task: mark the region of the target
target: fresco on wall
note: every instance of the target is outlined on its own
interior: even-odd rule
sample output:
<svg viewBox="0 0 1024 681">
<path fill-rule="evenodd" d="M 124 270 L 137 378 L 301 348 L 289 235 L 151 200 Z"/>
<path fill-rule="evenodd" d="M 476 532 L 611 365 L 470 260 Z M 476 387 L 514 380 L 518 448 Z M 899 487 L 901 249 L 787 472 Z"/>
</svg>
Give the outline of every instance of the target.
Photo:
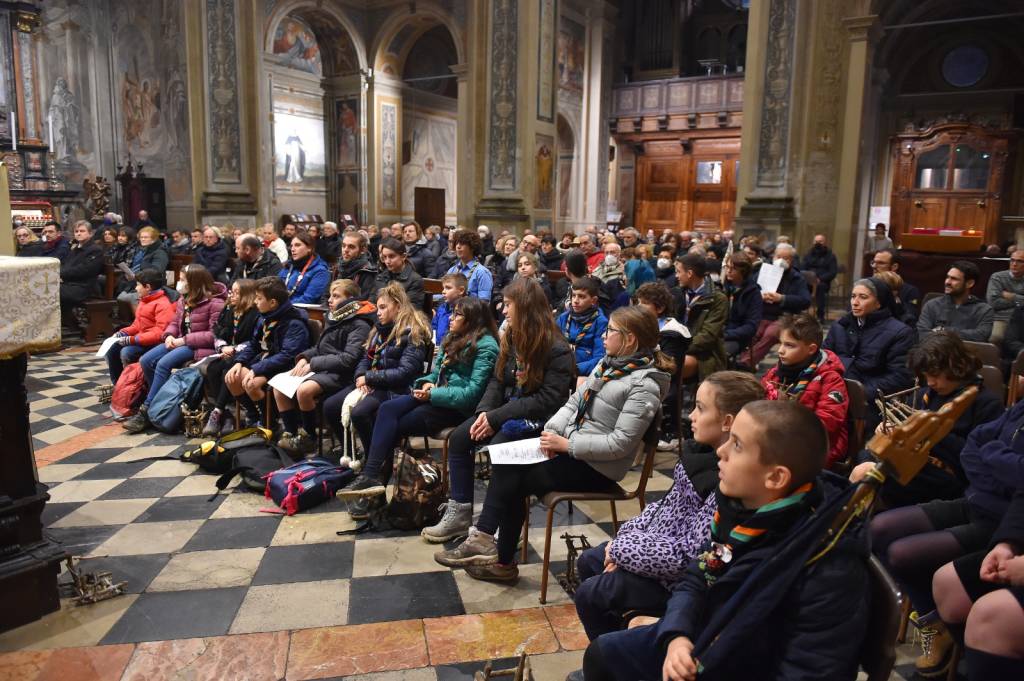
<svg viewBox="0 0 1024 681">
<path fill-rule="evenodd" d="M 275 181 L 275 188 L 279 190 L 294 191 L 325 191 L 326 183 L 323 123 L 322 119 L 285 112 L 274 112 Z"/>
<path fill-rule="evenodd" d="M 273 52 L 280 58 L 283 65 L 317 75 L 322 75 L 322 57 L 317 39 L 311 29 L 303 22 L 296 18 L 290 16 L 285 18 L 278 24 L 273 43 Z"/>
<path fill-rule="evenodd" d="M 338 166 L 344 168 L 359 166 L 359 144 L 360 136 L 359 113 L 359 97 L 352 97 L 335 101 L 335 108 L 337 139 L 337 158 Z"/>
<path fill-rule="evenodd" d="M 535 184 L 534 209 L 547 210 L 552 209 L 553 193 L 554 159 L 554 140 L 552 136 L 537 134 L 535 144 Z"/>
<path fill-rule="evenodd" d="M 585 40 L 585 29 L 583 25 L 562 16 L 560 22 L 557 43 L 557 59 L 558 85 L 560 89 L 581 93 L 583 89 L 585 54 L 584 48 Z"/>
<path fill-rule="evenodd" d="M 455 214 L 456 164 L 456 123 L 454 115 L 437 115 L 405 110 L 403 114 L 403 141 L 409 145 L 410 151 L 409 162 L 402 166 L 402 212 L 411 215 L 415 208 L 415 187 L 440 188 L 445 190 L 445 211 L 450 214 Z"/>
</svg>

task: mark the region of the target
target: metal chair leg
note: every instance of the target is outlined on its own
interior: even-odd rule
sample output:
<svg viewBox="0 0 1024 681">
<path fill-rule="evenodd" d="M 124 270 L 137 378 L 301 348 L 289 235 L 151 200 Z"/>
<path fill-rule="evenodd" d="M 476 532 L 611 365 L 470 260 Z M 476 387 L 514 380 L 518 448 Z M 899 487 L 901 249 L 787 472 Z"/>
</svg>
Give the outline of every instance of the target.
<svg viewBox="0 0 1024 681">
<path fill-rule="evenodd" d="M 548 583 L 548 575 L 550 560 L 551 537 L 553 528 L 553 517 L 555 508 L 553 505 L 548 507 L 545 534 L 544 554 L 542 566 L 540 604 L 546 604 L 546 594 Z"/>
</svg>

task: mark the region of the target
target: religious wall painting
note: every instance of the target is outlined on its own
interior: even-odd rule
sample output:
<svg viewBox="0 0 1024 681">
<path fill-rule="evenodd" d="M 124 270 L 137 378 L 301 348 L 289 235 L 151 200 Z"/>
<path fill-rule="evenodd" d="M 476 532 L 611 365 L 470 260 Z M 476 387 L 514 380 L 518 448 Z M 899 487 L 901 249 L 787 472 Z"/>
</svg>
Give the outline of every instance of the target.
<svg viewBox="0 0 1024 681">
<path fill-rule="evenodd" d="M 534 160 L 535 170 L 535 191 L 533 207 L 539 210 L 551 210 L 553 203 L 554 173 L 554 163 L 555 157 L 554 138 L 549 135 L 536 134 Z"/>
<path fill-rule="evenodd" d="M 360 101 L 358 97 L 335 100 L 335 123 L 337 134 L 336 148 L 338 166 L 342 168 L 356 167 L 360 164 L 359 145 L 360 135 L 359 112 Z"/>
<path fill-rule="evenodd" d="M 585 42 L 585 26 L 563 16 L 560 21 L 557 43 L 557 60 L 558 82 L 559 88 L 573 92 L 582 93 L 584 88 Z"/>
<path fill-rule="evenodd" d="M 403 119 L 403 137 L 409 148 L 409 160 L 402 167 L 402 212 L 412 214 L 415 207 L 415 188 L 421 187 L 445 190 L 445 211 L 449 214 L 455 214 L 456 142 L 457 129 L 455 120 L 451 115 L 435 114 L 406 110 Z"/>
<path fill-rule="evenodd" d="M 292 191 L 324 191 L 326 186 L 323 120 L 314 116 L 302 115 L 290 112 L 274 112 L 275 177 L 275 188 L 279 190 Z"/>
<path fill-rule="evenodd" d="M 315 35 L 308 25 L 295 17 L 289 16 L 281 20 L 275 33 L 273 44 L 273 52 L 281 61 L 282 65 L 316 75 L 321 75 L 323 70 L 321 51 Z"/>
<path fill-rule="evenodd" d="M 25 153 L 25 169 L 30 173 L 42 173 L 43 169 L 43 153 L 39 151 L 29 151 Z"/>
<path fill-rule="evenodd" d="M 542 121 L 553 122 L 554 118 L 554 94 L 553 81 L 556 54 L 555 37 L 556 0 L 540 0 L 539 32 L 537 66 L 538 71 L 537 118 Z"/>
<path fill-rule="evenodd" d="M 380 105 L 380 113 L 381 175 L 380 208 L 386 210 L 394 210 L 398 208 L 397 182 L 397 104 L 390 101 L 382 101 Z"/>
</svg>

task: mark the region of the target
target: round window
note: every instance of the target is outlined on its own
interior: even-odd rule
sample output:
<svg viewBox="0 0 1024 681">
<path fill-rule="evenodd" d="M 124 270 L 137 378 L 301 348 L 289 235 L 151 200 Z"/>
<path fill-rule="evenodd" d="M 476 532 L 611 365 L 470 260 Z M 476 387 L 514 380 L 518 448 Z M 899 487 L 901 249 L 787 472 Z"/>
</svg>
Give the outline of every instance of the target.
<svg viewBox="0 0 1024 681">
<path fill-rule="evenodd" d="M 945 80 L 954 87 L 965 88 L 976 85 L 987 73 L 989 66 L 989 55 L 983 48 L 973 45 L 963 45 L 950 50 L 944 57 L 942 65 L 942 73 Z"/>
</svg>

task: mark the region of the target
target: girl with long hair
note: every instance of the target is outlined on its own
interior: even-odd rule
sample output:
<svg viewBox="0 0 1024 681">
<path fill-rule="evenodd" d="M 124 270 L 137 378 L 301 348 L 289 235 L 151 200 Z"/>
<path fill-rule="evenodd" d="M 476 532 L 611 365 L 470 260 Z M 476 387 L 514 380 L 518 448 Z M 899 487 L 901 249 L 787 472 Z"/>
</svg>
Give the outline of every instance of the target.
<svg viewBox="0 0 1024 681">
<path fill-rule="evenodd" d="M 123 427 L 130 433 L 142 432 L 148 426 L 147 409 L 174 369 L 213 354 L 215 345 L 214 326 L 226 303 L 227 289 L 222 283 L 215 282 L 209 271 L 200 265 L 190 264 L 183 269 L 178 289 L 181 295 L 176 303 L 175 315 L 163 334 L 164 342 L 150 349 L 141 357 L 140 362 L 149 387 L 149 391 L 138 413 L 124 422 Z"/>
<path fill-rule="evenodd" d="M 232 411 L 225 407 L 233 399 L 224 382 L 224 376 L 233 363 L 233 358 L 239 346 L 249 341 L 252 336 L 259 313 L 255 306 L 256 280 L 240 279 L 232 283 L 228 296 L 228 303 L 223 309 L 214 327 L 214 349 L 220 355 L 207 364 L 205 375 L 208 395 L 214 396 L 213 406 L 202 434 L 213 437 L 232 432 L 236 426 Z"/>
<path fill-rule="evenodd" d="M 383 496 L 391 469 L 394 449 L 404 436 L 428 435 L 444 428 L 457 425 L 473 414 L 486 388 L 499 353 L 495 323 L 486 302 L 474 297 L 465 297 L 455 303 L 449 330 L 435 358 L 432 372 L 415 380 L 413 394 L 396 397 L 381 404 L 378 411 L 366 460 L 360 475 L 338 494 L 343 498 Z"/>
<path fill-rule="evenodd" d="M 454 430 L 449 439 L 448 460 L 451 498 L 439 523 L 423 530 L 422 535 L 427 542 L 441 543 L 466 534 L 472 523 L 474 448 L 491 443 L 501 443 L 539 435 L 542 426 L 562 405 L 575 384 L 575 361 L 571 350 L 553 320 L 547 296 L 533 278 L 522 278 L 514 281 L 503 290 L 503 301 L 507 325 L 500 342 L 500 350 L 494 375 L 490 379 L 483 397 L 475 409 L 476 415 L 467 419 Z"/>
<path fill-rule="evenodd" d="M 555 491 L 576 492 L 612 492 L 627 472 L 666 396 L 675 367 L 673 361 L 657 349 L 660 335 L 656 317 L 646 308 L 631 306 L 613 311 L 605 333 L 606 354 L 600 363 L 544 427 L 538 444 L 548 460 L 540 463 L 521 465 L 493 465 L 484 506 L 475 527 L 470 527 L 467 539 L 459 547 L 435 554 L 435 560 L 446 567 L 464 567 L 472 578 L 496 581 L 514 581 L 519 575 L 514 560 L 525 512 L 523 500 Z"/>
</svg>

